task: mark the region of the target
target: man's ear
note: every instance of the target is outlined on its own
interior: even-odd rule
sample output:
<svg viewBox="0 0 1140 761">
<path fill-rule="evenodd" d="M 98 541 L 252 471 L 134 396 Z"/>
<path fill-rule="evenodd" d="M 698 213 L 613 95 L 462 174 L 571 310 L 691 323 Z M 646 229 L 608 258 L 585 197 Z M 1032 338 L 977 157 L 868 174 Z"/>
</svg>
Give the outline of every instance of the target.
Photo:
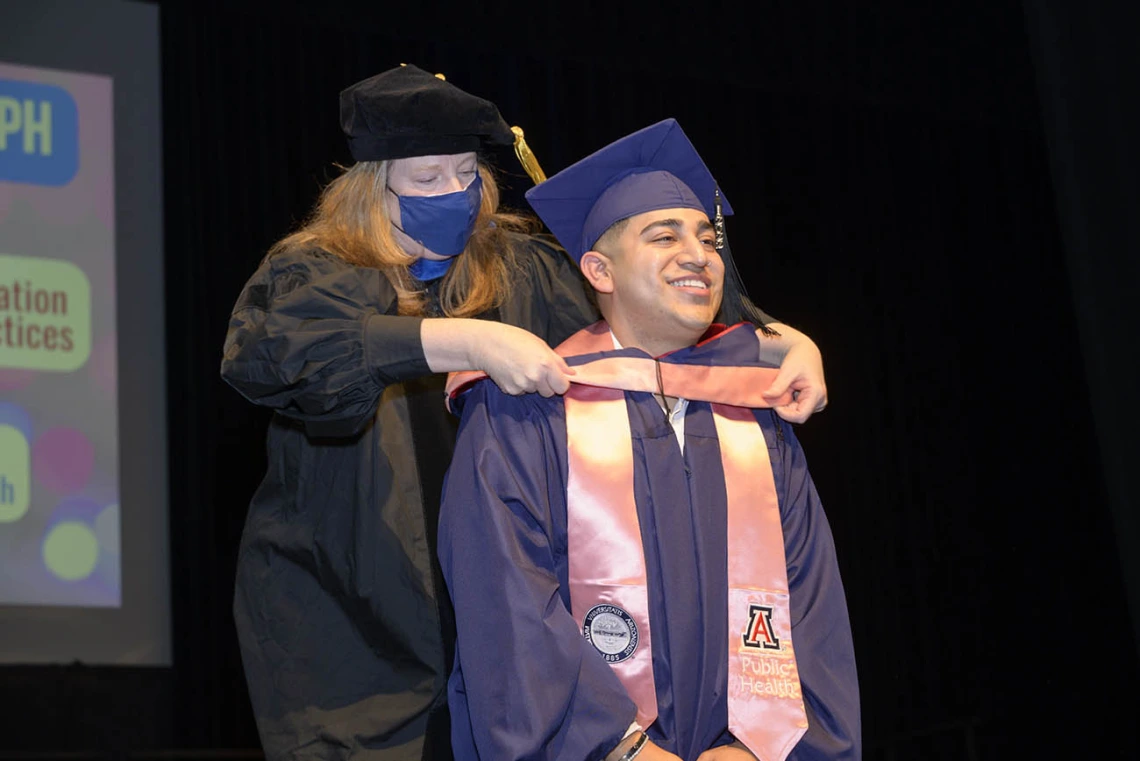
<svg viewBox="0 0 1140 761">
<path fill-rule="evenodd" d="M 612 274 L 612 262 L 606 254 L 595 251 L 587 251 L 582 256 L 579 263 L 580 270 L 593 287 L 599 293 L 606 294 L 613 293 L 614 285 Z"/>
</svg>

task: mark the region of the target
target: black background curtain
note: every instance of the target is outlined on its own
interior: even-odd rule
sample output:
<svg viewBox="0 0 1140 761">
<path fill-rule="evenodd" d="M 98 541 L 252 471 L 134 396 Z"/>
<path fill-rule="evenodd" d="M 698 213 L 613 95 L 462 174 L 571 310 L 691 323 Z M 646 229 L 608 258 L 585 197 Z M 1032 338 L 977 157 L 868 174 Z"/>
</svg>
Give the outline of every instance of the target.
<svg viewBox="0 0 1140 761">
<path fill-rule="evenodd" d="M 159 747 L 256 748 L 230 611 L 236 550 L 249 498 L 263 474 L 266 416 L 219 381 L 218 368 L 229 308 L 268 247 L 305 217 L 322 184 L 349 158 L 337 125 L 337 94 L 345 85 L 402 62 L 414 63 L 498 104 L 508 122 L 520 125 L 548 175 L 631 130 L 670 116 L 681 121 L 738 212 L 728 223 L 734 254 L 753 296 L 766 310 L 811 335 L 823 350 L 832 405 L 799 429 L 836 536 L 858 652 L 867 759 L 1131 758 L 1135 747 L 1137 647 L 1126 604 L 1134 571 L 1122 575 L 1120 555 L 1137 549 L 1126 476 L 1136 445 L 1118 423 L 1107 438 L 1090 399 L 1131 403 L 1136 355 L 1122 313 L 1136 284 L 1136 227 L 1121 199 L 1135 201 L 1136 150 L 1129 154 L 1131 181 L 1106 189 L 1084 175 L 1086 196 L 1096 186 L 1119 202 L 1100 211 L 1109 237 L 1084 291 L 1074 287 L 1073 182 L 1054 178 L 1059 150 L 1079 154 L 1100 125 L 1087 110 L 1069 114 L 1085 131 L 1058 135 L 1056 116 L 1063 83 L 1094 105 L 1125 93 L 1084 90 L 1074 62 L 1101 55 L 1105 36 L 1070 34 L 1061 53 L 1048 29 L 1070 29 L 1084 9 L 1004 0 L 850 3 L 481 3 L 444 8 L 406 4 L 240 0 L 232 2 L 161 3 L 174 647 L 174 669 L 8 668 L 0 672 L 3 701 L 28 718 L 0 734 L 0 748 L 127 752 Z M 525 177 L 511 155 L 498 156 L 508 205 L 524 208 Z M 1090 339 L 1118 363 L 1100 374 L 1085 369 Z M 1087 326 L 1098 308 L 1119 322 L 1098 339 Z M 1121 58 L 1134 55 L 1120 33 L 1110 40 Z"/>
</svg>

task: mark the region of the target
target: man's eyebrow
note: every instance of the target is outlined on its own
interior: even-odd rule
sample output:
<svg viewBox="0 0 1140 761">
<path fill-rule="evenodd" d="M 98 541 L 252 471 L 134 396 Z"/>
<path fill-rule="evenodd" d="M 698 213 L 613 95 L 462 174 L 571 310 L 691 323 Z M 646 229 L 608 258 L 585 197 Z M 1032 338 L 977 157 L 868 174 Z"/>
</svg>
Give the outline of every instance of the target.
<svg viewBox="0 0 1140 761">
<path fill-rule="evenodd" d="M 669 218 L 669 219 L 657 220 L 649 224 L 641 231 L 639 235 L 644 235 L 656 227 L 667 227 L 676 230 L 683 228 L 684 224 L 681 220 Z M 697 233 L 701 233 L 715 229 L 713 225 L 706 220 L 702 220 L 697 225 Z"/>
<path fill-rule="evenodd" d="M 639 235 L 644 235 L 655 227 L 668 227 L 676 230 L 682 228 L 683 224 L 679 219 L 669 219 L 657 220 L 652 222 L 642 229 Z"/>
</svg>

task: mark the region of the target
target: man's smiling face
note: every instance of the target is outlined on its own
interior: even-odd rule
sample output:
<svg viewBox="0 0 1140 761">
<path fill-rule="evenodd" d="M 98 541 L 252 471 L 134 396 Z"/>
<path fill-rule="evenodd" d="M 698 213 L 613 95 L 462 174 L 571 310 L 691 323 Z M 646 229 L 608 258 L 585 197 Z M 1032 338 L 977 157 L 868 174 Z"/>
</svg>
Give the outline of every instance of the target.
<svg viewBox="0 0 1140 761">
<path fill-rule="evenodd" d="M 714 245 L 715 230 L 704 212 L 686 207 L 645 212 L 627 219 L 616 233 L 603 235 L 597 246 L 605 260 L 604 272 L 592 271 L 589 254 L 583 256 L 583 269 L 600 295 L 599 302 L 618 340 L 625 346 L 637 346 L 655 355 L 693 344 L 704 334 L 718 312 L 723 294 L 724 265 Z"/>
</svg>

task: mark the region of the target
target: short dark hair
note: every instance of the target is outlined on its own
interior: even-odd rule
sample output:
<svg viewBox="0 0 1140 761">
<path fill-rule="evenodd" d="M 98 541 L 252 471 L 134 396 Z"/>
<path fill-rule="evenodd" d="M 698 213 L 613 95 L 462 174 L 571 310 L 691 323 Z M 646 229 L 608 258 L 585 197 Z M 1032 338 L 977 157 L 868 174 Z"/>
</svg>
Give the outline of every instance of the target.
<svg viewBox="0 0 1140 761">
<path fill-rule="evenodd" d="M 629 222 L 629 216 L 613 223 L 605 231 L 592 246 L 592 249 L 599 251 L 608 255 L 612 255 L 611 250 L 616 244 L 616 239 L 623 233 Z"/>
</svg>

